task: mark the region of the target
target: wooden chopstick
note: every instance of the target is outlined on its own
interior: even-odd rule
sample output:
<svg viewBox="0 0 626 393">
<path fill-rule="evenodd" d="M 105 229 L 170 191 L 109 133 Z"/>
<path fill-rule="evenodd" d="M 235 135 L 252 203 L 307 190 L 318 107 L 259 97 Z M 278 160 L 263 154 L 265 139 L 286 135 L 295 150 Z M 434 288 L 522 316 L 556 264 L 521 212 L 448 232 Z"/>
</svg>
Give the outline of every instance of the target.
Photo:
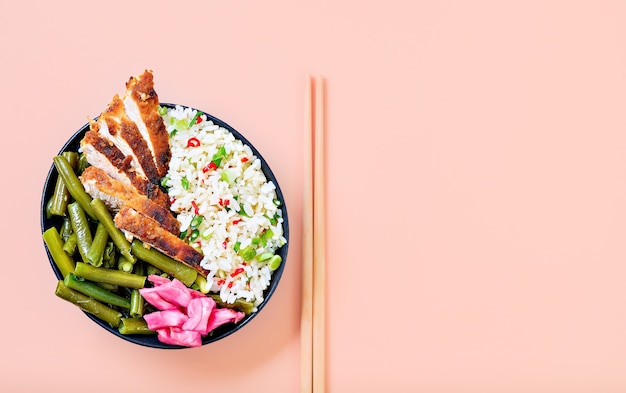
<svg viewBox="0 0 626 393">
<path fill-rule="evenodd" d="M 305 169 L 304 178 L 303 222 L 302 267 L 302 295 L 301 318 L 301 393 L 311 393 L 313 378 L 312 374 L 313 368 L 313 293 L 313 158 L 314 108 L 312 79 L 309 75 L 306 82 L 304 140 L 304 165 Z"/>
<path fill-rule="evenodd" d="M 324 150 L 325 138 L 324 109 L 325 93 L 324 82 L 321 76 L 316 76 L 315 95 L 314 153 L 313 212 L 313 259 L 314 263 L 313 278 L 313 393 L 321 393 L 325 391 L 325 312 L 325 284 L 326 280 L 325 241 L 325 158 Z"/>
<path fill-rule="evenodd" d="M 324 151 L 325 137 L 324 109 L 325 91 L 323 78 L 319 76 L 314 78 L 309 76 L 307 80 L 305 118 L 305 181 L 304 188 L 302 288 L 301 329 L 301 393 L 321 393 L 325 391 L 325 254 L 325 186 Z"/>
</svg>

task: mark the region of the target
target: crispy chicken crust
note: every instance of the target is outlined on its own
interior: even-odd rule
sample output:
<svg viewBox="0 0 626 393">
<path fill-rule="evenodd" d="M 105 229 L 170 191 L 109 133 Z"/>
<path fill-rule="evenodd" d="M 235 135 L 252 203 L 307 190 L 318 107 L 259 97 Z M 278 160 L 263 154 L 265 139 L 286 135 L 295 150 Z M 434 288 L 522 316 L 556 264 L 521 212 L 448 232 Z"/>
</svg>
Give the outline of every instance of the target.
<svg viewBox="0 0 626 393">
<path fill-rule="evenodd" d="M 168 256 L 193 268 L 205 277 L 209 273 L 199 265 L 204 256 L 183 240 L 166 230 L 156 221 L 138 212 L 125 204 L 114 217 L 114 221 L 117 227 L 122 230 L 155 248 Z"/>
</svg>

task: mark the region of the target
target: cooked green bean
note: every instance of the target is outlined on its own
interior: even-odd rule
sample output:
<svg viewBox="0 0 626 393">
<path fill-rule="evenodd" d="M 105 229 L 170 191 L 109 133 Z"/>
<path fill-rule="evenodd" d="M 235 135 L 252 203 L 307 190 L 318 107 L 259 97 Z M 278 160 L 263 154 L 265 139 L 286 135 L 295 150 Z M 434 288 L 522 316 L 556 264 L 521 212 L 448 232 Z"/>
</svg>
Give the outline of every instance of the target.
<svg viewBox="0 0 626 393">
<path fill-rule="evenodd" d="M 81 153 L 78 159 L 78 163 L 77 172 L 78 174 L 82 174 L 82 173 L 89 165 L 86 155 L 83 153 Z"/>
<path fill-rule="evenodd" d="M 206 278 L 207 277 L 201 276 L 203 275 L 198 274 L 195 281 L 195 285 L 199 291 L 205 294 L 207 294 L 209 291 L 211 287 L 208 282 Z"/>
<path fill-rule="evenodd" d="M 81 279 L 72 273 L 70 273 L 65 277 L 64 282 L 67 287 L 99 301 L 103 303 L 121 307 L 126 309 L 130 309 L 131 303 L 129 299 L 111 292 L 104 288 L 92 282 Z"/>
<path fill-rule="evenodd" d="M 55 186 L 53 194 L 50 201 L 49 211 L 51 215 L 62 216 L 66 215 L 66 208 L 68 203 L 70 199 L 70 195 L 61 177 L 58 177 Z"/>
<path fill-rule="evenodd" d="M 236 299 L 234 303 L 227 303 L 221 300 L 220 294 L 210 293 L 207 295 L 215 300 L 216 304 L 220 306 L 220 307 L 224 307 L 238 310 L 243 312 L 247 315 L 251 314 L 254 306 L 252 302 L 249 302 L 242 299 Z"/>
<path fill-rule="evenodd" d="M 95 267 L 85 263 L 78 262 L 74 271 L 75 275 L 91 281 L 118 285 L 122 287 L 135 288 L 143 288 L 145 285 L 146 277 L 144 276 L 138 275 L 117 270 Z"/>
<path fill-rule="evenodd" d="M 84 311 L 89 313 L 104 321 L 113 327 L 117 327 L 120 325 L 122 314 L 118 311 L 108 306 L 77 291 L 68 288 L 62 280 L 59 280 L 55 292 L 56 295 L 61 298 L 70 302 L 79 307 Z"/>
<path fill-rule="evenodd" d="M 59 232 L 64 242 L 68 240 L 69 236 L 74 233 L 72 227 L 69 217 L 65 217 L 62 224 Z"/>
<path fill-rule="evenodd" d="M 109 235 L 105 225 L 100 221 L 97 226 L 95 234 L 90 248 L 87 255 L 87 261 L 92 265 L 97 267 L 102 266 L 103 262 L 103 257 L 105 249 L 106 248 Z"/>
<path fill-rule="evenodd" d="M 131 317 L 136 318 L 143 316 L 144 312 L 144 300 L 140 293 L 138 289 L 134 289 L 131 291 L 130 302 L 130 308 L 129 313 Z"/>
<path fill-rule="evenodd" d="M 117 266 L 118 270 L 129 273 L 133 272 L 133 265 L 126 257 L 122 256 L 120 256 L 118 260 L 118 262 Z"/>
<path fill-rule="evenodd" d="M 147 335 L 152 335 L 158 333 L 149 329 L 146 321 L 142 318 L 122 318 L 118 329 L 121 334 L 126 335 L 136 334 Z"/>
<path fill-rule="evenodd" d="M 63 277 L 74 271 L 75 267 L 75 263 L 72 257 L 67 254 L 63 249 L 63 242 L 60 235 L 55 227 L 51 227 L 43 233 L 43 239 L 47 246 L 48 250 L 60 272 Z"/>
<path fill-rule="evenodd" d="M 65 157 L 59 155 L 54 157 L 53 160 L 55 166 L 59 174 L 72 197 L 76 200 L 91 218 L 96 219 L 90 204 L 92 198 L 87 193 L 70 164 Z"/>
<path fill-rule="evenodd" d="M 78 202 L 71 202 L 67 208 L 74 233 L 76 233 L 77 237 L 78 248 L 83 261 L 88 261 L 88 253 L 92 243 L 93 239 L 87 218 L 84 210 Z"/>
<path fill-rule="evenodd" d="M 188 286 L 190 286 L 195 282 L 198 272 L 192 268 L 167 256 L 153 248 L 149 249 L 143 246 L 142 241 L 134 240 L 131 245 L 133 253 L 141 260 L 146 262 L 164 272 L 176 278 Z"/>
<path fill-rule="evenodd" d="M 61 176 L 58 176 L 56 182 L 55 187 L 50 204 L 50 215 L 65 216 L 67 212 L 65 211 L 70 200 L 70 194 Z M 78 161 L 78 154 L 75 152 L 65 152 L 61 154 L 68 162 L 72 168 L 75 168 Z"/>
<path fill-rule="evenodd" d="M 116 248 L 113 242 L 109 241 L 106 246 L 103 255 L 103 266 L 101 267 L 109 268 L 113 268 L 117 265 L 116 258 Z"/>
<path fill-rule="evenodd" d="M 72 233 L 65 242 L 63 246 L 63 249 L 68 255 L 73 256 L 77 248 L 78 239 L 76 233 Z"/>
<path fill-rule="evenodd" d="M 110 213 L 102 200 L 95 198 L 89 203 L 98 220 L 105 225 L 110 237 L 120 251 L 120 253 L 128 259 L 131 263 L 135 263 L 136 259 L 131 250 L 131 245 L 122 232 L 116 226 Z"/>
<path fill-rule="evenodd" d="M 161 275 L 162 273 L 163 272 L 156 267 L 150 264 L 147 264 L 146 269 L 146 274 L 147 276 L 152 275 Z"/>
</svg>

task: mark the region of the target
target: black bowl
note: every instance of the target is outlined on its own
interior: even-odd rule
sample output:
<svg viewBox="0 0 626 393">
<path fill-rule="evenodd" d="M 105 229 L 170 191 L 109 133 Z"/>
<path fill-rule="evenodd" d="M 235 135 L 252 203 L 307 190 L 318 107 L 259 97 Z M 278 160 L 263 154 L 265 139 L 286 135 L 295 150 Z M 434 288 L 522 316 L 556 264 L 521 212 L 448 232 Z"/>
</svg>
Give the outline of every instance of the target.
<svg viewBox="0 0 626 393">
<path fill-rule="evenodd" d="M 264 301 L 257 307 L 257 311 L 246 316 L 236 324 L 228 324 L 220 326 L 207 336 L 203 337 L 202 344 L 205 345 L 222 339 L 240 330 L 249 323 L 254 317 L 260 313 L 275 291 L 280 281 L 286 264 L 289 241 L 289 224 L 285 200 L 277 180 L 266 161 L 259 152 L 247 139 L 231 126 L 202 110 L 207 119 L 228 130 L 238 139 L 250 147 L 255 156 L 261 160 L 263 172 L 267 179 L 275 184 L 277 197 L 282 203 L 284 237 L 288 242 L 277 251 L 277 255 L 281 256 L 283 262 L 273 273 L 270 285 L 264 292 Z M 52 164 L 44 183 L 40 209 L 40 220 L 42 233 L 54 225 L 58 230 L 62 223 L 62 218 L 57 216 L 46 218 L 46 206 L 47 202 L 53 194 L 58 175 L 56 168 Z M 84 314 L 101 327 L 113 334 L 129 342 L 148 347 L 167 349 L 187 348 L 160 343 L 155 335 L 122 335 L 116 328 L 112 328 L 109 324 L 97 318 L 91 314 L 85 312 Z M 85 124 L 66 142 L 59 152 L 60 154 L 66 151 L 77 151 L 81 140 L 89 128 L 89 124 Z M 52 258 L 48 249 L 44 243 L 50 264 L 57 279 L 63 279 L 62 275 Z M 163 107 L 174 108 L 177 104 L 161 103 Z"/>
</svg>

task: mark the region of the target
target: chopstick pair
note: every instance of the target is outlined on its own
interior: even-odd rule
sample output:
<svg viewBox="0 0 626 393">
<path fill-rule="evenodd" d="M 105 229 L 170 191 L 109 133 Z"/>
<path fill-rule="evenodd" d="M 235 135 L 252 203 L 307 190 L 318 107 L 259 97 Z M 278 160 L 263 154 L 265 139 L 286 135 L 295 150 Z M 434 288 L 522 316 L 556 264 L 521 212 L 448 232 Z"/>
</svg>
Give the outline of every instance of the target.
<svg viewBox="0 0 626 393">
<path fill-rule="evenodd" d="M 305 170 L 303 228 L 302 296 L 301 335 L 301 393 L 320 393 L 325 391 L 325 243 L 325 182 L 324 149 L 325 137 L 324 110 L 325 92 L 324 79 L 320 76 L 308 76 L 305 100 Z"/>
</svg>

